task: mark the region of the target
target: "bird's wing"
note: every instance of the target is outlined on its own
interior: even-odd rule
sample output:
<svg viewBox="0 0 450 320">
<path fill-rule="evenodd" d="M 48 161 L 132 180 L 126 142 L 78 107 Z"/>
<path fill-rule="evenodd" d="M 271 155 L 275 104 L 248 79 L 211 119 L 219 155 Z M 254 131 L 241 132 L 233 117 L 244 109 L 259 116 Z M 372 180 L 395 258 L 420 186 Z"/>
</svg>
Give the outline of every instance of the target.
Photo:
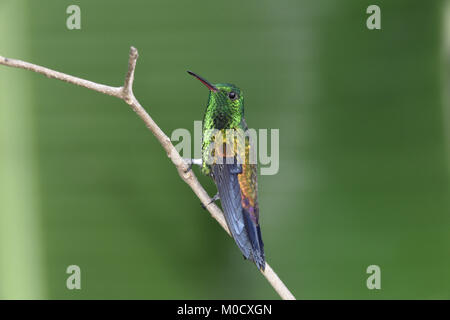
<svg viewBox="0 0 450 320">
<path fill-rule="evenodd" d="M 238 175 L 238 179 L 241 193 L 241 203 L 245 224 L 246 222 L 246 229 L 252 246 L 255 263 L 261 268 L 264 269 L 265 264 L 264 249 L 259 222 L 259 211 L 257 189 L 257 165 L 248 163 L 248 160 L 246 160 L 242 166 L 242 173 Z M 246 157 L 245 159 L 249 159 L 249 151 L 250 145 L 246 142 Z"/>
<path fill-rule="evenodd" d="M 216 183 L 227 223 L 231 233 L 238 246 L 246 258 L 253 260 L 259 268 L 264 270 L 265 264 L 264 250 L 259 223 L 259 210 L 257 200 L 257 165 L 249 163 L 249 157 L 250 145 L 247 137 L 242 140 L 246 142 L 238 152 L 238 156 L 234 157 L 234 163 L 231 164 L 224 159 L 220 164 L 216 164 L 212 166 L 213 177 Z M 241 163 L 237 160 L 242 158 Z"/>
<path fill-rule="evenodd" d="M 244 219 L 243 210 L 241 202 L 241 191 L 236 171 L 237 172 L 239 169 L 238 165 L 230 164 L 216 164 L 212 166 L 212 174 L 218 190 L 226 222 L 235 241 L 243 254 L 247 259 L 251 257 L 251 253 L 252 247 L 245 228 L 246 224 Z"/>
</svg>

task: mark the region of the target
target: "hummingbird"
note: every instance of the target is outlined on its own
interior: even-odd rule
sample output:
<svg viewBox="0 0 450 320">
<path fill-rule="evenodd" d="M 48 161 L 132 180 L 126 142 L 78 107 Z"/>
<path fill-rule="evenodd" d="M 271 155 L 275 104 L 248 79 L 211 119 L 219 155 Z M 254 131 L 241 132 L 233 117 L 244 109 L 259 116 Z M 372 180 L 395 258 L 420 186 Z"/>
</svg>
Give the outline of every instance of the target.
<svg viewBox="0 0 450 320">
<path fill-rule="evenodd" d="M 213 84 L 189 70 L 188 73 L 202 82 L 209 90 L 208 101 L 202 124 L 202 154 L 201 169 L 203 174 L 212 177 L 217 187 L 218 193 L 213 197 L 211 202 L 220 199 L 227 225 L 234 240 L 245 258 L 253 261 L 260 270 L 265 271 L 265 260 L 264 249 L 259 222 L 259 211 L 257 189 L 257 164 L 250 161 L 251 144 L 249 137 L 246 133 L 248 129 L 244 116 L 244 98 L 243 91 L 233 84 L 224 83 Z M 217 132 L 221 135 L 223 139 L 218 139 Z"/>
</svg>

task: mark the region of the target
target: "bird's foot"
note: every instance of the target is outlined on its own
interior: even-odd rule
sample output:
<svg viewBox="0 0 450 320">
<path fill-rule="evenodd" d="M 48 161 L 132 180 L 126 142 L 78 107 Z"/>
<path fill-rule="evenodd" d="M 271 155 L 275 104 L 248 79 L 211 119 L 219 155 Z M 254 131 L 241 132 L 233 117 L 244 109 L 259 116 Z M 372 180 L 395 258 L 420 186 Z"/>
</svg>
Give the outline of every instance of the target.
<svg viewBox="0 0 450 320">
<path fill-rule="evenodd" d="M 219 194 L 218 192 L 217 194 L 212 197 L 210 201 L 206 206 L 202 203 L 201 204 L 202 208 L 204 209 L 212 203 L 220 199 Z"/>
<path fill-rule="evenodd" d="M 202 164 L 202 159 L 193 159 L 183 158 L 183 159 L 188 166 L 188 169 L 184 172 L 189 172 L 192 168 L 192 166 L 193 164 L 201 166 Z"/>
</svg>

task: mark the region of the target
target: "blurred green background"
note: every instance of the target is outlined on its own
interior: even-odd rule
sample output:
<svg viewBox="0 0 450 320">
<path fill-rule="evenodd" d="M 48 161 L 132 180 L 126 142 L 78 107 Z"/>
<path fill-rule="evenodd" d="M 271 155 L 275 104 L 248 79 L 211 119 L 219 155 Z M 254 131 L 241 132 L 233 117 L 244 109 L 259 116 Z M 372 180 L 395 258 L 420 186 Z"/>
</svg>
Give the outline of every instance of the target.
<svg viewBox="0 0 450 320">
<path fill-rule="evenodd" d="M 0 0 L 0 55 L 22 59 L 101 83 L 120 86 L 126 72 L 129 47 L 134 44 L 140 51 L 134 91 L 140 101 L 168 136 L 175 128 L 193 129 L 193 121 L 202 119 L 208 91 L 184 72 L 189 68 L 213 82 L 233 82 L 245 90 L 246 116 L 250 128 L 280 128 L 280 172 L 273 176 L 260 176 L 259 184 L 262 232 L 268 261 L 299 299 L 381 299 L 402 298 L 450 299 L 450 207 L 449 196 L 450 114 L 448 106 L 447 58 L 450 46 L 449 12 L 445 1 L 298 1 L 186 1 Z M 235 244 L 200 205 L 190 188 L 183 183 L 155 138 L 146 129 L 141 120 L 122 101 L 32 73 L 0 66 L 0 298 L 89 299 L 274 299 L 279 298 L 252 263 L 244 261 Z M 369 31 L 366 27 L 366 8 L 373 3 L 381 7 L 382 30 Z M 72 264 L 81 266 L 82 290 L 66 289 L 66 267 Z M 66 29 L 66 8 L 73 3 L 81 6 L 81 30 Z M 366 289 L 366 268 L 373 264 L 381 266 L 381 290 Z M 216 193 L 211 180 L 198 175 L 210 194 Z"/>
</svg>

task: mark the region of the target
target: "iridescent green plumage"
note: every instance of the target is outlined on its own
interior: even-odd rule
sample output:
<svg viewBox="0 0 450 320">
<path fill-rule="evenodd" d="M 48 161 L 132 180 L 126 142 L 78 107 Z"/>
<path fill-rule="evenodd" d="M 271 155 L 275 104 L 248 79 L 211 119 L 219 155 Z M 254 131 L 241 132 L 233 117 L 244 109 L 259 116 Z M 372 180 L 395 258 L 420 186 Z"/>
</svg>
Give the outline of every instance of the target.
<svg viewBox="0 0 450 320">
<path fill-rule="evenodd" d="M 223 137 L 226 137 L 226 129 L 244 129 L 242 123 L 244 110 L 243 109 L 243 96 L 240 90 L 236 87 L 230 84 L 218 84 L 214 86 L 219 90 L 217 92 L 210 91 L 207 108 L 206 109 L 203 120 L 202 151 L 202 158 L 203 162 L 202 169 L 204 174 L 210 174 L 210 167 L 208 164 L 207 158 L 209 154 L 208 149 L 213 142 L 218 129 L 221 131 Z M 239 96 L 235 101 L 228 98 L 228 94 L 233 91 Z"/>
<path fill-rule="evenodd" d="M 203 119 L 202 152 L 202 172 L 212 177 L 216 184 L 226 220 L 232 235 L 245 258 L 253 260 L 260 269 L 264 270 L 265 266 L 264 252 L 259 223 L 259 211 L 257 195 L 257 164 L 250 161 L 251 145 L 249 137 L 246 135 L 248 128 L 244 118 L 244 101 L 243 92 L 237 87 L 231 84 L 219 84 L 213 85 L 194 73 L 188 72 L 196 77 L 210 89 L 207 107 Z"/>
</svg>

